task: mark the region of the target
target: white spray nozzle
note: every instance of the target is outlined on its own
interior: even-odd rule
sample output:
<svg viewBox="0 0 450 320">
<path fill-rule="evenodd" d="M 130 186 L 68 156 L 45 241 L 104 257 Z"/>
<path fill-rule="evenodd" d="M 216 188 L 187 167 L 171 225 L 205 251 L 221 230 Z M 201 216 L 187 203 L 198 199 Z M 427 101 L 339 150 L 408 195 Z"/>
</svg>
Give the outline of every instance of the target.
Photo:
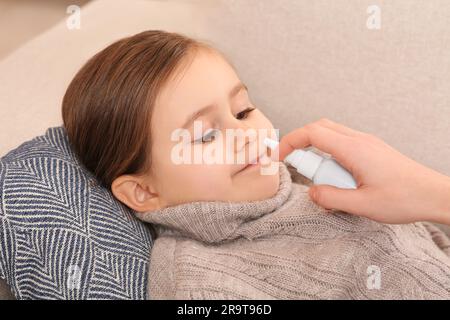
<svg viewBox="0 0 450 320">
<path fill-rule="evenodd" d="M 279 143 L 278 141 L 271 139 L 267 137 L 264 140 L 264 144 L 272 150 L 274 150 L 277 146 Z"/>
<path fill-rule="evenodd" d="M 300 173 L 304 175 L 310 179 L 312 178 L 320 163 L 322 161 L 321 157 L 311 152 L 307 153 L 303 150 L 297 149 L 285 157 L 284 162 L 289 164 L 297 168 L 300 168 Z M 272 150 L 276 148 L 279 143 L 278 141 L 268 138 L 264 138 L 264 144 Z M 308 155 L 305 157 L 303 156 Z"/>
</svg>

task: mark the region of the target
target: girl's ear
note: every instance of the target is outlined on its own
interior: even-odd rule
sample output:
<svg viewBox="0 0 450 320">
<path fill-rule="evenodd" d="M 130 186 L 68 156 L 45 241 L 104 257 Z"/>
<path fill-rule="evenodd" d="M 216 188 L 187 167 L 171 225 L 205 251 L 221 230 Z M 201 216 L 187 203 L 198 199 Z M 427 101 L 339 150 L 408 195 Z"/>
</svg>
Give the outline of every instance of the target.
<svg viewBox="0 0 450 320">
<path fill-rule="evenodd" d="M 132 175 L 122 175 L 115 179 L 112 184 L 111 187 L 112 192 L 115 197 L 130 208 L 138 212 L 144 212 L 157 210 L 162 208 L 160 196 L 151 190 L 153 189 L 141 179 Z"/>
</svg>

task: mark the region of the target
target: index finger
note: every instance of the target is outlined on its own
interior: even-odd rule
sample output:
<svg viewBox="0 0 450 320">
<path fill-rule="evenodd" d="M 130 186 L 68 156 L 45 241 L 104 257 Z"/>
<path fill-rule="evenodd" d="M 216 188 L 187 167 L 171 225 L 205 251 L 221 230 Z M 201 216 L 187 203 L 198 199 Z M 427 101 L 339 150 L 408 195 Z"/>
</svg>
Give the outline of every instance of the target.
<svg viewBox="0 0 450 320">
<path fill-rule="evenodd" d="M 282 161 L 290 153 L 295 149 L 301 149 L 309 146 L 313 146 L 324 152 L 331 154 L 336 160 L 345 166 L 346 164 L 346 156 L 349 151 L 350 137 L 330 129 L 319 125 L 315 123 L 313 123 L 294 130 L 282 137 L 278 146 L 274 151 L 276 155 L 278 151 L 278 161 Z"/>
</svg>

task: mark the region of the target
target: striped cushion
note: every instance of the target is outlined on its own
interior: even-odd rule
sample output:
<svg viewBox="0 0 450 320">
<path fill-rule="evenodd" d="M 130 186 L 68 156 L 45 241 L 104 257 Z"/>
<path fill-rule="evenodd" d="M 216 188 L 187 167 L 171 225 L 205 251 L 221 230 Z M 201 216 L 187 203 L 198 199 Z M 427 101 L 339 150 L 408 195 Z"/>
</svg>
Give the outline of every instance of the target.
<svg viewBox="0 0 450 320">
<path fill-rule="evenodd" d="M 150 231 L 131 211 L 115 199 L 108 190 L 98 185 L 94 176 L 81 165 L 70 148 L 64 127 L 55 127 L 47 130 L 46 134 L 26 142 L 0 159 L 0 277 L 5 279 L 18 299 L 146 299 L 147 270 L 150 251 L 153 243 Z"/>
</svg>

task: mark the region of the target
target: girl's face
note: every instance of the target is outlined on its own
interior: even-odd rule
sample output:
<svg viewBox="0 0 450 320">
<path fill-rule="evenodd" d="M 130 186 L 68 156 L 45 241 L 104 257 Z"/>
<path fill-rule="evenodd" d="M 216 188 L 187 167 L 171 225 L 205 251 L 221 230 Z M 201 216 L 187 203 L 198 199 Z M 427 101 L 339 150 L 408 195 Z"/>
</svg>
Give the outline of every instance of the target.
<svg viewBox="0 0 450 320">
<path fill-rule="evenodd" d="M 279 173 L 261 174 L 261 168 L 274 165 L 269 158 L 263 156 L 263 163 L 248 167 L 249 162 L 254 163 L 255 156 L 268 153 L 258 142 L 260 132 L 269 132 L 265 136 L 276 138 L 272 124 L 252 103 L 247 90 L 231 66 L 220 54 L 204 50 L 198 50 L 190 63 L 168 82 L 157 98 L 152 116 L 151 172 L 144 176 L 134 188 L 134 199 L 126 199 L 125 203 L 137 211 L 150 211 L 177 204 L 198 201 L 243 201 L 260 200 L 271 197 L 277 192 L 279 185 Z M 182 146 L 184 152 L 189 149 L 193 159 L 195 154 L 202 156 L 211 149 L 223 150 L 222 163 L 175 163 L 174 156 Z M 225 129 L 240 130 L 253 129 L 257 136 L 241 136 L 241 143 L 227 144 L 225 137 Z M 178 129 L 190 134 L 190 138 L 186 140 L 174 139 L 172 136 Z M 211 132 L 219 132 L 223 134 L 222 145 L 218 144 L 220 139 L 211 138 Z M 249 152 L 250 148 L 255 148 L 256 152 Z M 201 131 L 197 130 L 200 124 Z M 197 113 L 197 117 L 191 117 Z"/>
</svg>

